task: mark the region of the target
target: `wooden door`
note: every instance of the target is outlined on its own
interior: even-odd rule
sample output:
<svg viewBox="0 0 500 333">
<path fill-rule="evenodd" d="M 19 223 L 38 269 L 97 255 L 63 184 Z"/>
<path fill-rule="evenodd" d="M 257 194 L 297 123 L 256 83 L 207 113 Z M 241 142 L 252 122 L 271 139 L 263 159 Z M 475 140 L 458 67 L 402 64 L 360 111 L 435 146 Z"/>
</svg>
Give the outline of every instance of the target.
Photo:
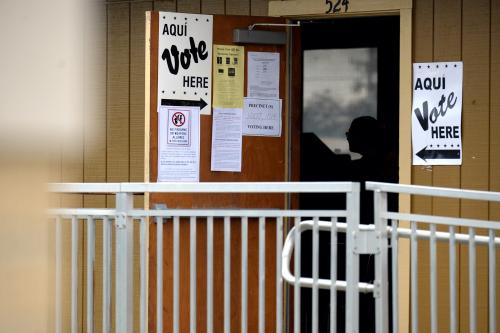
<svg viewBox="0 0 500 333">
<path fill-rule="evenodd" d="M 282 122 L 283 128 L 281 137 L 268 137 L 244 136 L 242 151 L 242 171 L 238 173 L 232 172 L 214 172 L 210 171 L 212 119 L 212 115 L 201 115 L 200 126 L 200 182 L 287 181 L 286 144 L 286 106 L 285 97 L 287 77 L 286 68 L 286 45 L 245 45 L 245 55 L 249 51 L 279 52 L 280 56 L 280 96 L 283 100 Z M 284 208 L 286 197 L 281 194 L 266 195 L 246 194 L 233 195 L 189 194 L 155 194 L 150 196 L 149 202 L 150 208 L 159 203 L 165 204 L 170 208 Z M 158 27 L 158 12 L 151 12 L 150 76 L 150 95 L 149 130 L 150 150 L 146 153 L 149 157 L 149 182 L 156 182 L 157 176 L 158 130 L 157 105 Z M 258 332 L 258 221 L 249 220 L 248 239 L 248 332 Z M 231 240 L 231 332 L 240 331 L 240 302 L 241 266 L 240 229 L 239 220 L 234 220 L 231 226 L 232 233 Z M 214 332 L 223 332 L 223 292 L 224 288 L 223 271 L 223 224 L 221 220 L 214 220 Z M 204 220 L 198 219 L 197 238 L 197 332 L 205 332 L 206 326 L 206 225 Z M 180 231 L 180 332 L 189 332 L 189 223 L 181 220 Z M 266 332 L 275 330 L 275 243 L 276 229 L 274 223 L 270 222 L 266 227 Z M 233 28 L 246 28 L 253 23 L 284 23 L 284 19 L 264 17 L 229 16 L 214 16 L 213 27 L 213 44 L 233 45 Z M 164 226 L 164 246 L 163 251 L 164 289 L 163 298 L 164 332 L 172 331 L 172 226 L 167 222 Z M 150 231 L 149 302 L 149 332 L 156 332 L 156 226 L 152 223 Z M 284 31 L 284 27 L 258 27 L 264 30 Z"/>
</svg>

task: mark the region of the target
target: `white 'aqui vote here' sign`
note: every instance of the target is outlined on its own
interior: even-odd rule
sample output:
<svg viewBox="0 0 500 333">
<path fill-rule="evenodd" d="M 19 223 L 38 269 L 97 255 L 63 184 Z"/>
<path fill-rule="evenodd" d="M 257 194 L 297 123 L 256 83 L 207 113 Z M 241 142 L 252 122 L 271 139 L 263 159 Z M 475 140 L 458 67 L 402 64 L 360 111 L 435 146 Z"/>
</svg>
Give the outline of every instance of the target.
<svg viewBox="0 0 500 333">
<path fill-rule="evenodd" d="M 413 63 L 413 94 L 412 117 L 412 131 L 413 165 L 462 165 L 461 119 L 462 109 L 462 96 L 463 66 L 462 62 L 437 62 L 433 63 Z"/>
<path fill-rule="evenodd" d="M 186 14 L 182 13 L 159 12 L 158 68 L 158 106 L 177 106 L 200 107 L 201 114 L 210 114 L 211 98 L 212 52 L 213 36 L 213 15 Z"/>
</svg>

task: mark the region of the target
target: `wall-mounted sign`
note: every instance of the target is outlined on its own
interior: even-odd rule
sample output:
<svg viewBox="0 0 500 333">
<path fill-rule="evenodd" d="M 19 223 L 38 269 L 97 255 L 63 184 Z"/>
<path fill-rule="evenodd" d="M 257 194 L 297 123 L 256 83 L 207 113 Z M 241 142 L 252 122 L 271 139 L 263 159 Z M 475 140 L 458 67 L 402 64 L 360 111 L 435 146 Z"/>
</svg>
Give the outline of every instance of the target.
<svg viewBox="0 0 500 333">
<path fill-rule="evenodd" d="M 280 60 L 280 56 L 279 53 L 273 52 L 248 52 L 247 89 L 247 97 L 270 99 L 279 99 Z"/>
<path fill-rule="evenodd" d="M 199 182 L 200 151 L 199 107 L 186 107 L 162 106 L 159 108 L 158 133 L 158 182 Z"/>
<path fill-rule="evenodd" d="M 281 100 L 277 99 L 267 99 L 245 98 L 243 113 L 243 135 L 250 136 L 268 136 L 277 137 L 281 136 Z"/>
<path fill-rule="evenodd" d="M 462 165 L 462 151 L 461 128 L 463 68 L 462 62 L 440 62 L 438 63 L 417 63 L 413 65 L 413 91 L 412 126 L 413 165 Z"/>
<path fill-rule="evenodd" d="M 214 45 L 214 52 L 213 78 L 214 82 L 213 93 L 213 108 L 243 108 L 244 78 L 244 47 L 233 45 Z"/>
<path fill-rule="evenodd" d="M 211 93 L 212 43 L 213 19 L 212 15 L 200 15 L 165 12 L 159 12 L 158 71 L 158 105 L 194 106 L 199 106 L 202 114 L 210 114 L 211 102 Z"/>
<path fill-rule="evenodd" d="M 241 172 L 242 158 L 242 108 L 214 108 L 213 115 L 211 166 L 211 171 Z"/>
</svg>

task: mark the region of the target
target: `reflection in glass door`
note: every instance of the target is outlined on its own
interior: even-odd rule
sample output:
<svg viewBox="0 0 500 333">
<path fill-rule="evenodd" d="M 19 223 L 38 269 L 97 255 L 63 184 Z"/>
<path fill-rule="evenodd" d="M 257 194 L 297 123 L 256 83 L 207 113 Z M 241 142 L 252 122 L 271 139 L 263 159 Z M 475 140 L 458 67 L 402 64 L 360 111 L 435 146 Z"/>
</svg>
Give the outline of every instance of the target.
<svg viewBox="0 0 500 333">
<path fill-rule="evenodd" d="M 350 48 L 348 49 L 329 49 L 305 50 L 303 56 L 303 125 L 302 132 L 307 133 L 314 133 L 334 154 L 350 154 L 352 159 L 358 159 L 360 155 L 349 151 L 348 143 L 346 139 L 346 134 L 353 119 L 362 116 L 377 117 L 377 88 L 378 84 L 377 59 L 377 48 Z"/>
</svg>

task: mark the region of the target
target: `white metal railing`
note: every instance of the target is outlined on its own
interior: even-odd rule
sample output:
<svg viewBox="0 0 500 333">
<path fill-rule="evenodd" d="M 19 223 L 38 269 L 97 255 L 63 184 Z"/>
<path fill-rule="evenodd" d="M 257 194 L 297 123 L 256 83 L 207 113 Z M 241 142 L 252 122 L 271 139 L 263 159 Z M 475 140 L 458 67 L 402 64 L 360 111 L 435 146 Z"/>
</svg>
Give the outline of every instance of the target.
<svg viewBox="0 0 500 333">
<path fill-rule="evenodd" d="M 223 308 L 223 332 L 230 332 L 231 326 L 231 285 L 238 285 L 240 289 L 239 312 L 242 333 L 248 331 L 249 274 L 258 274 L 258 332 L 266 331 L 266 297 L 269 274 L 266 270 L 266 241 L 276 242 L 275 256 L 276 271 L 272 273 L 276 287 L 275 332 L 301 331 L 301 288 L 312 288 L 312 309 L 311 332 L 336 331 L 337 315 L 337 291 L 346 292 L 345 332 L 357 332 L 359 324 L 359 293 L 372 293 L 375 299 L 376 332 L 388 332 L 391 318 L 393 331 L 397 332 L 399 327 L 398 280 L 399 238 L 410 239 L 411 255 L 411 332 L 419 332 L 418 243 L 428 242 L 430 251 L 430 272 L 429 281 L 431 332 L 438 331 L 437 251 L 436 242 L 446 242 L 449 246 L 450 332 L 458 332 L 457 285 L 457 244 L 469 245 L 469 331 L 476 331 L 476 246 L 488 246 L 489 332 L 496 332 L 496 250 L 500 245 L 496 232 L 500 227 L 497 221 L 403 213 L 388 210 L 388 193 L 417 195 L 500 202 L 500 193 L 367 182 L 366 188 L 374 192 L 374 225 L 360 225 L 359 184 L 347 182 L 340 183 L 186 183 L 152 184 L 130 183 L 108 184 L 52 184 L 50 190 L 55 193 L 112 194 L 116 195 L 116 209 L 71 208 L 52 209 L 50 213 L 56 219 L 56 332 L 62 332 L 62 294 L 61 289 L 63 265 L 62 228 L 64 223 L 71 223 L 71 332 L 77 332 L 79 322 L 86 322 L 87 332 L 94 332 L 94 283 L 96 242 L 95 238 L 96 228 L 102 225 L 103 243 L 102 282 L 102 332 L 110 332 L 113 315 L 117 332 L 133 332 L 135 320 L 139 320 L 140 332 L 147 332 L 148 312 L 148 288 L 147 281 L 149 250 L 156 251 L 156 311 L 156 332 L 168 331 L 179 332 L 180 322 L 180 302 L 189 302 L 189 332 L 197 332 L 199 311 L 206 310 L 206 332 L 214 332 L 214 223 L 222 223 L 224 256 L 223 265 L 224 294 L 222 304 L 216 304 Z M 241 209 L 165 209 L 155 210 L 133 209 L 133 195 L 146 193 L 345 193 L 346 209 L 336 210 Z M 197 288 L 197 228 L 201 221 L 206 224 L 206 295 L 206 308 L 198 308 L 200 294 Z M 82 313 L 78 312 L 78 289 L 82 287 L 78 280 L 79 226 L 83 222 L 86 226 L 86 310 Z M 189 281 L 180 280 L 180 226 L 184 219 L 189 220 Z M 321 231 L 330 233 L 330 275 L 328 279 L 319 278 L 319 235 Z M 306 230 L 312 230 L 312 277 L 304 277 L 301 273 L 301 233 Z M 329 329 L 318 326 L 318 289 L 330 289 Z M 371 282 L 359 282 L 359 258 L 360 254 L 372 254 L 375 258 L 375 279 Z M 234 248 L 230 235 L 240 229 L 240 281 L 231 280 L 231 252 Z M 338 280 L 337 239 L 338 233 L 346 233 L 346 280 Z M 163 269 L 164 255 L 171 255 L 172 299 L 163 300 L 165 273 Z M 140 248 L 140 276 L 138 281 L 133 280 L 133 246 Z M 139 286 L 139 318 L 133 318 L 133 285 Z M 249 223 L 256 223 L 258 230 L 257 244 L 248 243 Z M 258 246 L 258 262 L 251 268 L 248 260 L 249 246 Z M 164 304 L 171 302 L 171 326 L 164 323 Z M 283 282 L 292 286 L 293 304 L 287 304 L 284 294 L 287 290 Z M 276 239 L 266 236 L 266 228 L 270 223 L 276 226 Z M 148 232 L 152 226 L 156 231 L 156 244 L 148 245 Z M 189 299 L 181 299 L 179 291 L 183 285 L 189 285 Z M 165 238 L 163 227 L 171 223 L 173 238 Z M 140 227 L 139 242 L 134 244 L 133 231 L 135 225 Z M 172 253 L 164 252 L 164 242 L 172 242 Z M 111 280 L 113 259 L 116 266 L 115 279 Z M 114 234 L 115 257 L 111 258 L 112 248 L 112 234 Z M 389 277 L 389 256 L 392 257 L 392 276 Z M 487 235 L 479 235 L 478 228 L 487 229 Z M 410 227 L 399 226 L 401 221 L 409 221 Z M 468 233 L 460 233 L 459 227 L 468 228 Z M 438 231 L 438 226 L 446 226 L 448 231 Z M 393 309 L 392 318 L 389 314 L 390 301 Z M 112 303 L 116 313 L 111 314 Z M 392 287 L 392 299 L 388 298 Z M 111 292 L 115 288 L 114 300 Z"/>
<path fill-rule="evenodd" d="M 496 251 L 500 244 L 500 238 L 496 237 L 496 233 L 500 228 L 500 221 L 489 221 L 476 219 L 440 216 L 404 213 L 389 211 L 387 204 L 388 193 L 405 194 L 424 196 L 452 198 L 467 200 L 476 200 L 490 202 L 500 202 L 500 193 L 422 186 L 367 182 L 366 188 L 374 192 L 375 223 L 380 230 L 386 229 L 391 241 L 392 253 L 392 281 L 398 281 L 398 242 L 400 238 L 410 238 L 411 256 L 410 278 L 411 284 L 411 332 L 415 333 L 424 328 L 419 327 L 419 294 L 426 291 L 418 291 L 418 278 L 419 264 L 418 245 L 420 240 L 428 240 L 430 268 L 429 284 L 430 308 L 430 332 L 438 333 L 438 302 L 437 241 L 447 242 L 449 252 L 449 322 L 450 332 L 454 333 L 458 331 L 457 286 L 457 243 L 468 245 L 469 332 L 478 332 L 477 319 L 477 308 L 476 285 L 479 282 L 488 284 L 488 321 L 489 332 L 496 332 Z M 476 246 L 488 246 L 488 281 L 477 281 L 476 252 Z M 394 331 L 398 330 L 399 309 L 397 283 L 393 283 L 392 304 L 393 311 L 392 318 Z M 401 221 L 409 221 L 410 229 L 398 226 Z M 459 227 L 467 228 L 469 233 L 463 234 L 456 232 Z M 486 229 L 488 235 L 476 235 L 478 229 Z M 448 227 L 448 232 L 437 231 L 438 226 Z M 429 230 L 425 230 L 425 225 L 429 226 Z"/>
<path fill-rule="evenodd" d="M 281 274 L 283 238 L 285 229 L 293 223 L 297 229 L 302 221 L 313 217 L 315 255 L 314 260 L 315 274 L 314 299 L 316 318 L 312 324 L 314 333 L 318 331 L 317 316 L 317 281 L 318 253 L 317 234 L 321 219 L 335 220 L 341 218 L 345 219 L 348 246 L 354 242 L 354 232 L 359 223 L 359 184 L 350 182 L 328 183 L 308 183 L 161 183 L 77 184 L 51 184 L 50 191 L 55 193 L 104 194 L 114 194 L 116 198 L 116 209 L 66 208 L 51 209 L 50 213 L 56 220 L 56 332 L 62 332 L 62 296 L 61 289 L 63 264 L 62 251 L 62 224 L 71 222 L 71 332 L 77 332 L 79 322 L 86 321 L 87 332 L 93 332 L 94 315 L 95 230 L 96 222 L 102 223 L 103 233 L 103 269 L 102 332 L 110 332 L 112 319 L 111 304 L 115 307 L 114 319 L 116 332 L 133 332 L 134 320 L 139 319 L 140 332 L 147 332 L 148 312 L 147 286 L 148 258 L 148 232 L 150 224 L 156 224 L 156 244 L 151 244 L 150 249 L 156 248 L 156 332 L 168 331 L 179 332 L 180 320 L 180 285 L 189 284 L 189 300 L 189 332 L 197 332 L 198 293 L 196 288 L 197 274 L 197 226 L 200 220 L 206 221 L 206 332 L 214 332 L 214 220 L 223 219 L 224 265 L 223 332 L 230 333 L 231 317 L 231 284 L 239 284 L 241 292 L 239 308 L 242 332 L 248 332 L 248 275 L 258 270 L 258 332 L 264 332 L 266 325 L 266 261 L 266 241 L 276 242 L 275 259 L 276 269 L 274 273 L 276 289 L 275 332 L 285 332 L 289 323 L 284 316 L 285 311 L 283 278 Z M 145 193 L 344 193 L 347 208 L 343 210 L 323 210 L 249 209 L 133 209 L 133 195 Z M 163 226 L 168 223 L 172 224 L 172 326 L 167 327 L 163 321 L 164 305 L 168 300 L 163 300 L 164 278 L 163 265 L 164 243 Z M 86 311 L 78 314 L 78 289 L 82 287 L 78 280 L 78 227 L 80 223 L 85 223 L 87 244 L 86 249 Z M 185 217 L 189 220 L 190 233 L 189 281 L 180 281 L 180 223 Z M 358 295 L 359 268 L 358 254 L 351 250 L 347 255 L 346 281 L 338 282 L 348 295 Z M 231 232 L 235 223 L 241 224 L 241 281 L 231 281 Z M 295 274 L 294 299 L 294 311 L 293 324 L 296 332 L 300 331 L 300 237 L 295 237 Z M 250 220 L 256 220 L 258 227 L 258 265 L 249 268 L 248 253 L 249 243 L 248 232 Z M 346 323 L 349 331 L 356 331 L 358 312 L 357 297 L 347 297 Z M 140 254 L 140 281 L 133 281 L 133 247 L 138 245 Z M 140 318 L 133 316 L 133 284 L 139 284 Z M 112 246 L 111 235 L 114 231 L 115 238 L 115 280 L 111 281 Z M 270 223 L 276 223 L 276 239 L 272 240 L 266 236 L 266 226 Z M 133 229 L 138 223 L 140 229 L 139 244 L 133 243 Z M 115 298 L 111 298 L 112 283 L 114 284 Z"/>
</svg>

